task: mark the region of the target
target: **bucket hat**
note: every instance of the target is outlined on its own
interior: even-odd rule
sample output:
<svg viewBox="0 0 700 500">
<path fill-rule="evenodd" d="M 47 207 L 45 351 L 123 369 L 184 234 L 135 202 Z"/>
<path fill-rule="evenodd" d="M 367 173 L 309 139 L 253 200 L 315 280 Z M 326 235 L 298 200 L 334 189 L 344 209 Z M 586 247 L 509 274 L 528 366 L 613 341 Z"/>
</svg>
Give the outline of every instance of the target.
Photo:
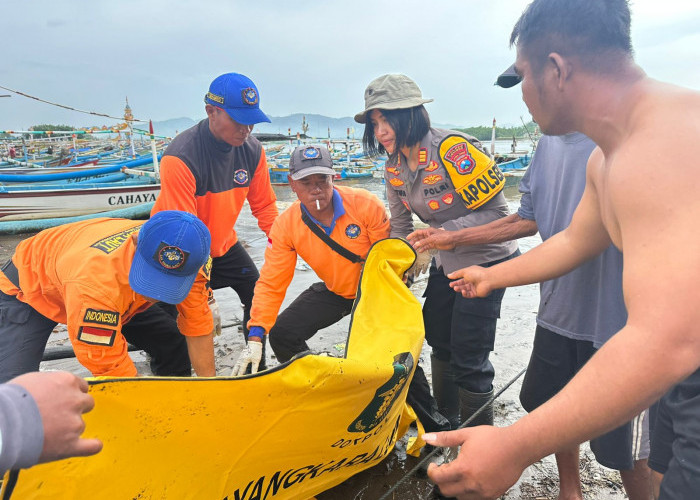
<svg viewBox="0 0 700 500">
<path fill-rule="evenodd" d="M 416 83 L 404 74 L 386 74 L 375 79 L 368 85 L 364 93 L 365 105 L 365 109 L 354 116 L 355 121 L 359 123 L 366 123 L 366 116 L 368 112 L 374 109 L 381 109 L 390 110 L 412 108 L 433 101 L 433 99 L 424 99 L 420 89 Z"/>
</svg>

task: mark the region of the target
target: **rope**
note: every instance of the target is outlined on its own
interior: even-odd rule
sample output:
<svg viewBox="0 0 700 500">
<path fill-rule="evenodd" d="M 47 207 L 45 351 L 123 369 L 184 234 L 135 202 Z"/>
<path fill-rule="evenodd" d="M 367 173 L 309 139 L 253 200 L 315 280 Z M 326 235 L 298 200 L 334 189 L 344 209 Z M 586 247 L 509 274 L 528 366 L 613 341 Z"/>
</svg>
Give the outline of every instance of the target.
<svg viewBox="0 0 700 500">
<path fill-rule="evenodd" d="M 52 102 L 15 90 L 2 86 L 0 88 L 17 94 L 22 96 L 55 106 L 69 110 L 91 115 L 104 117 L 119 120 L 124 120 L 124 117 L 116 117 L 109 115 L 101 113 L 90 111 L 86 111 L 75 108 L 57 103 Z M 131 121 L 138 122 L 142 122 L 146 123 L 148 120 L 142 120 L 134 119 Z"/>
<path fill-rule="evenodd" d="M 425 466 L 436 454 L 442 450 L 441 446 L 436 448 L 429 453 L 415 466 L 401 477 L 398 482 L 385 493 L 379 500 L 387 500 L 391 494 L 410 477 L 414 475 L 420 468 Z M 484 410 L 490 405 L 506 390 L 525 373 L 526 369 L 524 368 L 508 382 L 482 406 L 455 430 L 463 429 L 467 426 Z"/>
</svg>

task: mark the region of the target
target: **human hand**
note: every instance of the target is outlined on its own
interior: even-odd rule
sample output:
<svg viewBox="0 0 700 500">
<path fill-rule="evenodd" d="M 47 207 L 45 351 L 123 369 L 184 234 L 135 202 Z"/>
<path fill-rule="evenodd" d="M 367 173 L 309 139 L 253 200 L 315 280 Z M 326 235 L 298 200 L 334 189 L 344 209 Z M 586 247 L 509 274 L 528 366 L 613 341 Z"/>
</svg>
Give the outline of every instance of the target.
<svg viewBox="0 0 700 500">
<path fill-rule="evenodd" d="M 91 411 L 94 406 L 94 399 L 88 393 L 88 385 L 85 380 L 67 372 L 32 372 L 17 377 L 7 382 L 21 386 L 29 392 L 36 403 L 41 416 L 44 430 L 44 440 L 43 447 L 38 463 L 48 462 L 74 456 L 88 456 L 98 453 L 102 448 L 102 442 L 98 439 L 81 439 L 80 436 L 86 428 L 81 414 Z"/>
<path fill-rule="evenodd" d="M 524 455 L 517 446 L 517 441 L 510 436 L 510 428 L 501 428 L 489 426 L 481 426 L 446 432 L 424 434 L 423 439 L 430 445 L 444 447 L 462 446 L 458 456 L 454 461 L 442 465 L 430 464 L 428 470 L 428 476 L 439 488 L 442 495 L 449 497 L 455 497 L 460 500 L 491 499 L 497 498 L 516 482 L 528 464 Z"/>
<path fill-rule="evenodd" d="M 465 298 L 485 297 L 493 290 L 493 286 L 488 282 L 488 268 L 477 266 L 472 266 L 455 271 L 452 273 L 448 274 L 447 278 L 457 280 L 450 283 L 450 285 L 457 293 L 461 293 Z"/>
<path fill-rule="evenodd" d="M 239 356 L 231 374 L 233 376 L 244 375 L 249 364 L 251 365 L 251 373 L 257 373 L 262 356 L 262 340 L 257 337 L 251 337 L 249 336 L 247 345 L 246 346 Z"/>
<path fill-rule="evenodd" d="M 430 250 L 453 250 L 456 246 L 453 241 L 453 236 L 451 232 L 436 228 L 425 228 L 414 231 L 406 237 L 409 242 L 417 252 L 424 252 Z"/>
<path fill-rule="evenodd" d="M 414 278 L 420 274 L 428 272 L 432 259 L 433 253 L 425 251 L 427 252 L 417 252 L 416 258 L 413 264 L 405 273 L 405 279 Z"/>
</svg>

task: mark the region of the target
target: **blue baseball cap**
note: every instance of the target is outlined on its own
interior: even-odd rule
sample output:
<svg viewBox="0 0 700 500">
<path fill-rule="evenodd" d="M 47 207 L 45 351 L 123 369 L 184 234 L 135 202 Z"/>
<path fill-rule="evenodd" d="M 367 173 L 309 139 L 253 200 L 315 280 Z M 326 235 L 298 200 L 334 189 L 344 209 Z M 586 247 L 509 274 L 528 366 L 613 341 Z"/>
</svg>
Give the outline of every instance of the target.
<svg viewBox="0 0 700 500">
<path fill-rule="evenodd" d="M 186 298 L 199 271 L 208 262 L 210 249 L 210 233 L 205 224 L 192 214 L 181 211 L 163 211 L 155 214 L 142 226 L 138 234 L 137 244 L 129 275 L 129 284 L 135 292 L 146 297 L 172 304 L 178 304 Z"/>
<path fill-rule="evenodd" d="M 216 78 L 211 84 L 208 92 L 205 97 L 205 102 L 225 110 L 232 119 L 243 125 L 253 125 L 257 123 L 272 121 L 259 109 L 259 94 L 256 86 L 249 78 L 244 75 L 236 73 L 227 73 Z"/>
</svg>

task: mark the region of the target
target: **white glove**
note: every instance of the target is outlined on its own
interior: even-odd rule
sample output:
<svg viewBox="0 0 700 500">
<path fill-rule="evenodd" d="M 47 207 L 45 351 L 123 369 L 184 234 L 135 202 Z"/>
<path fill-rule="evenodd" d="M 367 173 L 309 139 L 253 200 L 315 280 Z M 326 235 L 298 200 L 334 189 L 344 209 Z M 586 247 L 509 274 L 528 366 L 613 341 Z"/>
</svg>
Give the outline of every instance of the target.
<svg viewBox="0 0 700 500">
<path fill-rule="evenodd" d="M 249 340 L 246 346 L 239 356 L 231 374 L 231 376 L 237 376 L 244 375 L 249 364 L 251 365 L 251 373 L 257 373 L 262 355 L 262 342 L 251 340 Z"/>
<path fill-rule="evenodd" d="M 414 263 L 406 272 L 406 276 L 410 277 L 414 277 L 420 274 L 428 272 L 435 251 L 427 251 L 425 252 L 417 252 L 416 259 Z"/>
</svg>

